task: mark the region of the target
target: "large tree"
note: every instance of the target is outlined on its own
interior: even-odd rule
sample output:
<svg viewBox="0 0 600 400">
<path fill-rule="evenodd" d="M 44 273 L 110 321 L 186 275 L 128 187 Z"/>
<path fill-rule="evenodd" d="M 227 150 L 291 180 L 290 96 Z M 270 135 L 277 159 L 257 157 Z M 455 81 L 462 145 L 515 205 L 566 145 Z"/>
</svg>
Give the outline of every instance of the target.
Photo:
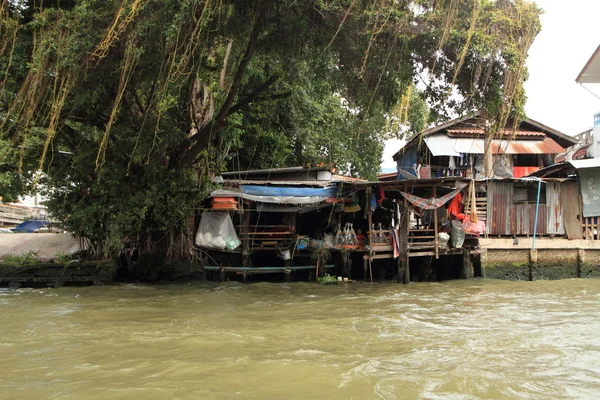
<svg viewBox="0 0 600 400">
<path fill-rule="evenodd" d="M 525 57 L 539 29 L 539 9 L 531 2 L 517 0 L 0 0 L 0 149 L 4 149 L 0 186 L 4 196 L 24 185 L 47 188 L 50 210 L 76 234 L 90 239 L 98 256 L 114 253 L 127 243 L 163 258 L 187 252 L 187 236 L 179 234 L 213 174 L 227 167 L 270 167 L 325 162 L 353 174 L 372 178 L 378 169 L 385 137 L 420 130 L 426 122 L 425 102 L 431 109 L 429 121 L 436 121 L 454 113 L 484 108 L 492 121 L 504 122 L 509 114 L 521 114 L 525 98 L 521 83 L 526 79 Z"/>
</svg>

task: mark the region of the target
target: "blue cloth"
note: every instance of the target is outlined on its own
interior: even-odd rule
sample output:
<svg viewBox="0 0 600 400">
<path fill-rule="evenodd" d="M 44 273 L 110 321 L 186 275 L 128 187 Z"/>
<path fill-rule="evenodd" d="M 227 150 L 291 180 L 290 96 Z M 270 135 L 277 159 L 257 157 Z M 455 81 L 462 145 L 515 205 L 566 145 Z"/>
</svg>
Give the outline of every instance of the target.
<svg viewBox="0 0 600 400">
<path fill-rule="evenodd" d="M 338 193 L 338 190 L 337 186 L 322 188 L 299 187 L 277 186 L 242 185 L 241 187 L 242 193 L 259 196 L 288 197 L 288 196 L 293 197 L 336 197 Z"/>
<path fill-rule="evenodd" d="M 397 162 L 398 176 L 398 180 L 405 180 L 409 179 L 409 176 L 412 175 L 416 178 L 417 174 L 415 167 L 417 164 L 417 146 L 411 146 L 411 147 L 403 149 L 402 153 L 399 156 L 396 161 Z"/>
</svg>

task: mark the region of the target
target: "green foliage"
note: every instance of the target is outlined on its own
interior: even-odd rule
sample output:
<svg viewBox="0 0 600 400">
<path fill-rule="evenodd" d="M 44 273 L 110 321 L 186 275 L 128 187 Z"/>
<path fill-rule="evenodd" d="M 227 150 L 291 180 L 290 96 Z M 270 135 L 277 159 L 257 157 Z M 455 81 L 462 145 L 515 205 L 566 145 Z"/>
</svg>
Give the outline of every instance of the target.
<svg viewBox="0 0 600 400">
<path fill-rule="evenodd" d="M 19 255 L 15 255 L 11 253 L 5 255 L 3 261 L 4 264 L 11 266 L 20 266 L 18 267 L 27 266 L 32 266 L 37 265 L 41 262 L 36 251 L 31 251 Z"/>
<path fill-rule="evenodd" d="M 326 273 L 324 276 L 320 277 L 317 279 L 319 284 L 325 285 L 332 284 L 337 284 L 338 282 L 337 278 Z"/>
<path fill-rule="evenodd" d="M 53 258 L 53 262 L 59 264 L 69 264 L 70 262 L 74 260 L 74 255 L 69 253 L 57 253 Z"/>
<path fill-rule="evenodd" d="M 521 86 L 528 73 L 524 67 L 527 51 L 539 29 L 539 7 L 525 0 L 438 1 L 346 0 L 269 1 L 143 0 L 45 0 L 14 3 L 0 10 L 0 153 L 4 154 L 0 171 L 0 195 L 11 200 L 20 192 L 44 187 L 49 209 L 72 233 L 90 240 L 97 256 L 116 256 L 123 245 L 168 257 L 175 232 L 182 232 L 214 174 L 226 168 L 262 168 L 318 164 L 335 165 L 340 172 L 373 179 L 379 168 L 385 139 L 418 133 L 423 127 L 455 113 L 483 108 L 494 121 L 522 113 L 525 97 Z M 190 253 L 181 245 L 181 255 Z M 156 245 L 167 240 L 166 248 Z"/>
<path fill-rule="evenodd" d="M 313 248 L 311 251 L 311 261 L 314 262 L 319 262 L 324 263 L 330 259 L 331 258 L 331 254 L 330 249 L 329 249 L 325 247 L 320 247 L 318 248 Z"/>
</svg>

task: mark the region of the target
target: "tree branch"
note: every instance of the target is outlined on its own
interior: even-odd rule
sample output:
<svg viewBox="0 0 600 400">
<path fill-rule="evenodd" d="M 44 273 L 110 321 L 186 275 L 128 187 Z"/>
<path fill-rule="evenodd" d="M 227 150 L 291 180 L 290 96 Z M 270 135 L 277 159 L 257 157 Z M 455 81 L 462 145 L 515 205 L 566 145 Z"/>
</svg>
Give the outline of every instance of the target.
<svg viewBox="0 0 600 400">
<path fill-rule="evenodd" d="M 260 94 L 270 88 L 276 81 L 279 77 L 274 75 L 264 82 L 258 86 L 249 94 L 242 99 L 236 104 L 230 107 L 227 117 L 228 116 L 236 112 L 243 107 L 247 105 L 258 98 L 259 94 Z"/>
<path fill-rule="evenodd" d="M 190 166 L 194 163 L 197 156 L 210 142 L 213 135 L 216 135 L 222 128 L 226 126 L 226 119 L 231 114 L 230 110 L 240 89 L 242 79 L 246 73 L 248 65 L 255 52 L 258 38 L 263 29 L 265 24 L 266 6 L 262 6 L 244 55 L 240 62 L 226 98 L 213 122 L 202 128 L 194 135 L 184 142 L 184 154 L 181 163 L 184 166 Z"/>
</svg>

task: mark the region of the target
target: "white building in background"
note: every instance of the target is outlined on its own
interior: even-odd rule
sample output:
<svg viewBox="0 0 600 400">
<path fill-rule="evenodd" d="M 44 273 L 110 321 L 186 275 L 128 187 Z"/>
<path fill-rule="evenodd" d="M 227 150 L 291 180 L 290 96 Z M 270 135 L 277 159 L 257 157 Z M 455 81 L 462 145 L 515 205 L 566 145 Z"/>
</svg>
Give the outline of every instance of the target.
<svg viewBox="0 0 600 400">
<path fill-rule="evenodd" d="M 595 85 L 589 88 L 585 84 L 600 84 L 600 44 L 577 77 L 575 81 L 598 98 L 598 107 L 600 110 L 600 88 Z M 600 158 L 600 112 L 597 112 L 594 116 L 593 120 L 594 124 L 590 136 L 590 132 L 584 132 L 580 135 L 585 136 L 581 138 L 588 141 L 588 146 L 586 151 L 586 155 L 591 158 Z"/>
</svg>

